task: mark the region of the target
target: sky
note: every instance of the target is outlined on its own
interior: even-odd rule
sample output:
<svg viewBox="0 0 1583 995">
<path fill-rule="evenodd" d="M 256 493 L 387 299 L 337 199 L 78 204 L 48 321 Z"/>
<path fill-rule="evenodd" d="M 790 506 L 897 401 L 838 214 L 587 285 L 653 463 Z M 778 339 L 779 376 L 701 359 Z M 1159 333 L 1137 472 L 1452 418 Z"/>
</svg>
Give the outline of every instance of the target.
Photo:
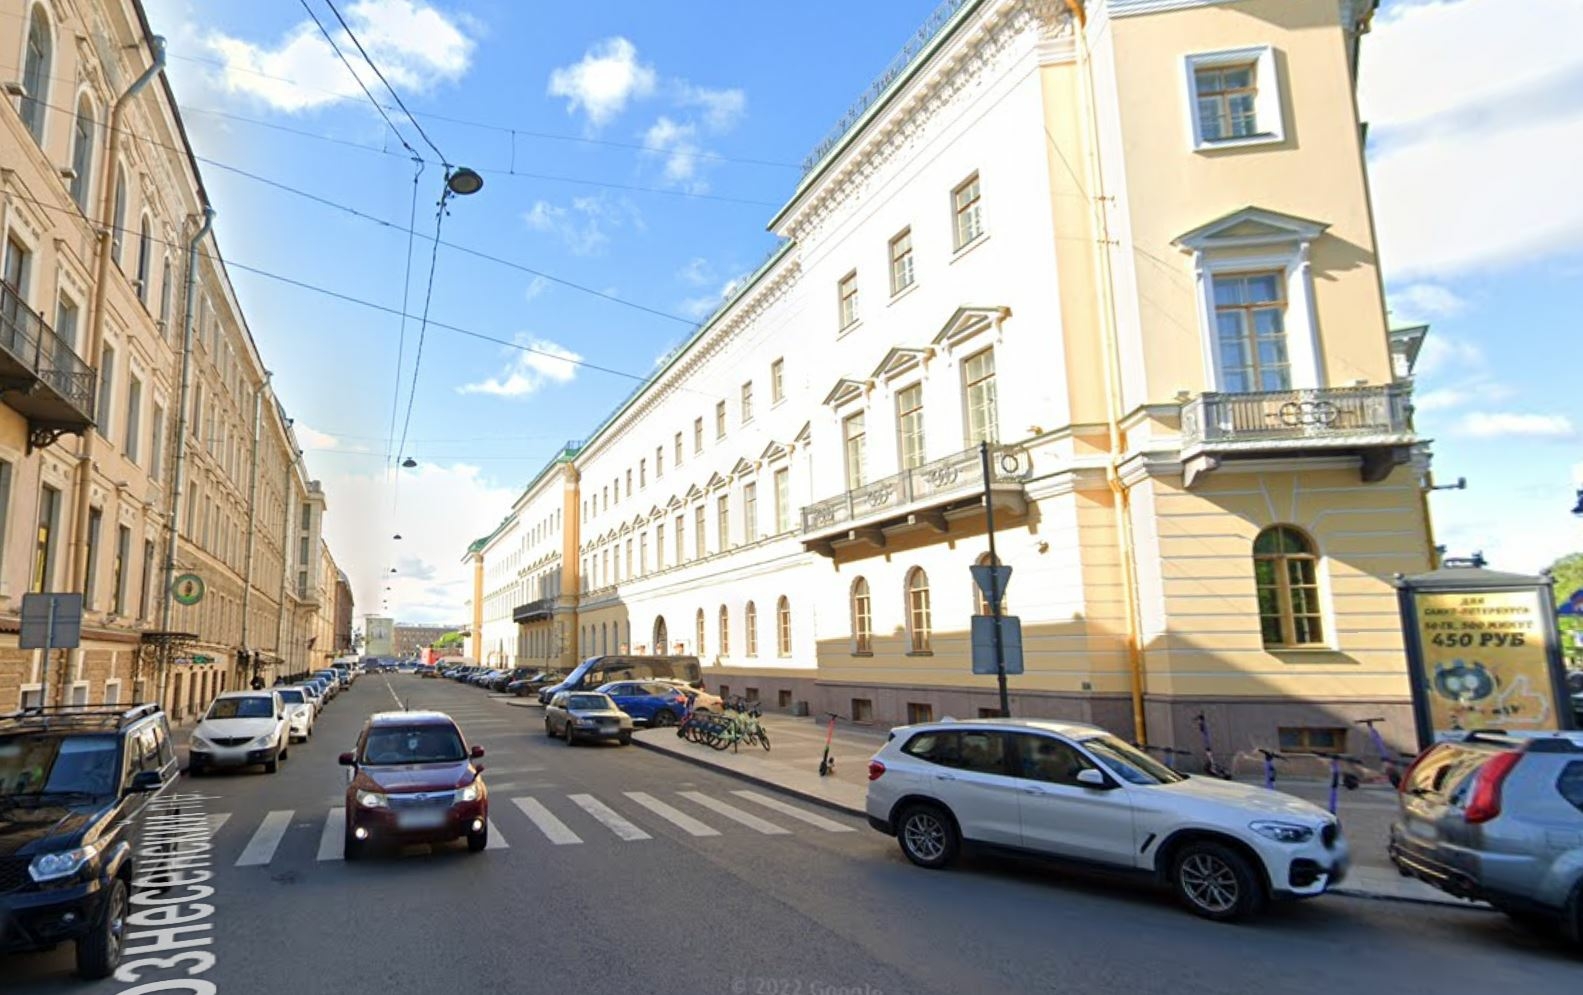
<svg viewBox="0 0 1583 995">
<path fill-rule="evenodd" d="M 497 0 L 335 0 L 335 6 L 417 121 L 413 123 L 366 68 L 353 77 L 310 16 L 312 11 L 354 66 L 359 55 L 326 0 L 146 0 L 152 26 L 169 39 L 169 74 L 218 213 L 216 232 L 255 337 L 327 499 L 326 540 L 352 582 L 359 614 L 381 611 L 407 621 L 464 622 L 471 585 L 462 552 L 500 521 L 525 483 L 567 442 L 590 433 L 775 246 L 764 225 L 791 192 L 804 157 L 924 20 L 937 0 L 807 0 L 792 7 L 709 1 L 566 4 Z M 1433 440 L 1438 481 L 1467 477 L 1467 489 L 1433 494 L 1436 535 L 1453 556 L 1482 551 L 1496 568 L 1534 571 L 1583 544 L 1569 508 L 1583 479 L 1582 414 L 1571 401 L 1572 304 L 1583 275 L 1583 202 L 1572 181 L 1583 158 L 1583 100 L 1583 5 L 1574 0 L 1385 0 L 1364 43 L 1359 103 L 1369 123 L 1371 186 L 1393 322 L 1430 321 L 1417 381 L 1418 429 Z M 479 170 L 485 188 L 437 209 L 447 161 Z M 359 81 L 386 105 L 387 124 Z M 396 469 L 392 452 L 418 464 Z"/>
</svg>

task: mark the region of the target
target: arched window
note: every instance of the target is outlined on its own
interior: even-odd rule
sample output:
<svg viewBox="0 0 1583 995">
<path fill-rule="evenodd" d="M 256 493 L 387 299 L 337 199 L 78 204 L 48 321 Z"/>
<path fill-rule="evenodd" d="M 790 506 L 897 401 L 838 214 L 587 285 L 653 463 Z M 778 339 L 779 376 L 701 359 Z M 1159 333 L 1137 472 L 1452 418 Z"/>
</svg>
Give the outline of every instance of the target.
<svg viewBox="0 0 1583 995">
<path fill-rule="evenodd" d="M 988 598 L 974 580 L 973 589 L 975 615 L 992 615 L 992 607 Z M 999 563 L 999 556 L 992 558 L 990 554 L 986 552 L 975 561 L 975 565 L 986 566 Z M 1006 592 L 1004 588 L 1000 592 L 1000 610 L 1002 615 L 1007 614 L 1008 610 L 1006 604 Z"/>
<path fill-rule="evenodd" d="M 753 601 L 748 601 L 744 609 L 745 647 L 747 657 L 757 657 L 757 615 L 756 606 Z"/>
<path fill-rule="evenodd" d="M 851 622 L 853 646 L 853 652 L 859 654 L 867 654 L 872 652 L 872 618 L 870 590 L 866 579 L 860 576 L 853 583 L 851 593 Z"/>
<path fill-rule="evenodd" d="M 669 644 L 667 624 L 663 616 L 657 616 L 653 626 L 652 642 L 656 654 L 667 654 Z"/>
<path fill-rule="evenodd" d="M 777 651 L 779 656 L 788 658 L 791 654 L 792 643 L 791 628 L 791 612 L 788 598 L 782 595 L 777 602 Z"/>
<path fill-rule="evenodd" d="M 930 653 L 931 621 L 930 591 L 927 575 L 923 569 L 914 567 L 908 574 L 906 580 L 907 617 L 910 653 Z"/>
<path fill-rule="evenodd" d="M 1265 646 L 1296 646 L 1321 645 L 1324 641 L 1317 572 L 1318 558 L 1311 539 L 1293 526 L 1277 525 L 1263 530 L 1254 540 L 1254 566 L 1262 636 Z"/>
<path fill-rule="evenodd" d="M 706 654 L 706 622 L 704 610 L 700 608 L 696 611 L 695 626 L 695 654 L 701 658 Z"/>
<path fill-rule="evenodd" d="M 137 294 L 141 302 L 146 305 L 149 299 L 149 282 L 151 263 L 152 235 L 150 217 L 145 213 L 141 218 L 140 223 L 137 264 L 136 270 Z"/>
<path fill-rule="evenodd" d="M 72 169 L 73 175 L 70 185 L 70 195 L 85 215 L 89 212 L 89 200 L 92 184 L 93 150 L 95 125 L 93 104 L 84 93 L 79 99 L 73 133 Z"/>
<path fill-rule="evenodd" d="M 126 177 L 124 169 L 117 168 L 116 172 L 111 223 L 111 244 L 112 258 L 118 266 L 122 265 L 127 201 Z"/>
<path fill-rule="evenodd" d="M 722 605 L 719 610 L 719 647 L 718 651 L 720 656 L 729 656 L 730 652 L 729 644 L 729 617 L 727 607 Z"/>
<path fill-rule="evenodd" d="M 29 23 L 22 80 L 25 91 L 20 103 L 20 114 L 27 129 L 37 143 L 43 145 L 45 113 L 48 102 L 48 90 L 52 66 L 52 42 L 46 9 L 41 4 L 34 6 Z"/>
<path fill-rule="evenodd" d="M 609 650 L 608 635 L 608 623 L 601 623 L 600 628 L 600 655 L 608 654 Z"/>
</svg>

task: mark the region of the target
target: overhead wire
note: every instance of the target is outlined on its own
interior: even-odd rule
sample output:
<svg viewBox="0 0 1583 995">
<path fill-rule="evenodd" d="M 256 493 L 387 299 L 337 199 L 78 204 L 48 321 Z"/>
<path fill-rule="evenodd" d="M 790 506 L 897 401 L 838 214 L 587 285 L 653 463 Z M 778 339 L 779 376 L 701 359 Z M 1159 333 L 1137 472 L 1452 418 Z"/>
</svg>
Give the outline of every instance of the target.
<svg viewBox="0 0 1583 995">
<path fill-rule="evenodd" d="M 298 0 L 315 24 L 340 61 L 398 140 L 413 157 L 419 155 L 402 134 L 380 103 L 369 90 L 339 47 L 326 27 L 306 0 Z"/>
<path fill-rule="evenodd" d="M 453 165 L 423 129 L 401 98 L 340 12 L 332 0 L 323 0 L 334 15 L 365 61 L 396 102 L 402 112 L 424 141 L 448 169 Z"/>
<path fill-rule="evenodd" d="M 411 280 L 411 270 L 416 233 L 415 228 L 416 211 L 419 193 L 419 183 L 424 167 L 422 160 L 415 161 L 415 168 L 409 212 L 408 235 L 403 278 L 402 315 L 400 320 L 388 437 L 386 441 L 387 453 L 394 443 L 396 417 L 400 398 L 401 373 L 404 360 L 404 349 Z"/>
</svg>

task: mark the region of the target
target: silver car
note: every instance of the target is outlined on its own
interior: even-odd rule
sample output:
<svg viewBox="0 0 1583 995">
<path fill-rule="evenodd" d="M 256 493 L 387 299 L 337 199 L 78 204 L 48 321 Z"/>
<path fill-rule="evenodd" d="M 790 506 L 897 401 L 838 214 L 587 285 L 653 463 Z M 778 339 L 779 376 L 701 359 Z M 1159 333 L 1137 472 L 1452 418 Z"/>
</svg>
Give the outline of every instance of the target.
<svg viewBox="0 0 1583 995">
<path fill-rule="evenodd" d="M 1535 923 L 1560 923 L 1575 942 L 1583 942 L 1583 732 L 1539 733 L 1473 733 L 1460 739 L 1438 743 L 1421 754 L 1404 776 L 1400 796 L 1400 816 L 1390 830 L 1389 855 L 1400 871 L 1456 896 L 1486 901 L 1519 920 Z"/>
<path fill-rule="evenodd" d="M 633 719 L 618 708 L 608 695 L 597 692 L 561 692 L 552 699 L 545 711 L 545 729 L 547 737 L 561 737 L 569 747 L 579 739 L 617 739 L 622 746 L 630 744 L 634 726 Z"/>
</svg>

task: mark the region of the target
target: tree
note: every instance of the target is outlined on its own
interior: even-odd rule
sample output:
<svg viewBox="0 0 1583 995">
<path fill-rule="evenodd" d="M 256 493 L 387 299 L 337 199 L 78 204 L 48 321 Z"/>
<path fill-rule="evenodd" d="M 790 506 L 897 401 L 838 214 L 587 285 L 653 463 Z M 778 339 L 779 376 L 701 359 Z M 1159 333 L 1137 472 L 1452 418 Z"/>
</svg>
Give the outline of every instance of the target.
<svg viewBox="0 0 1583 995">
<path fill-rule="evenodd" d="M 442 636 L 433 644 L 433 648 L 437 650 L 442 650 L 460 646 L 465 638 L 465 634 L 461 632 L 450 632 Z"/>
<path fill-rule="evenodd" d="M 1554 580 L 1554 593 L 1558 609 L 1566 604 L 1573 594 L 1583 588 L 1583 551 L 1562 556 L 1548 568 Z M 1578 658 L 1583 657 L 1583 646 L 1578 645 L 1578 640 L 1583 638 L 1583 617 L 1564 615 L 1558 617 L 1563 655 L 1575 662 Z"/>
</svg>

